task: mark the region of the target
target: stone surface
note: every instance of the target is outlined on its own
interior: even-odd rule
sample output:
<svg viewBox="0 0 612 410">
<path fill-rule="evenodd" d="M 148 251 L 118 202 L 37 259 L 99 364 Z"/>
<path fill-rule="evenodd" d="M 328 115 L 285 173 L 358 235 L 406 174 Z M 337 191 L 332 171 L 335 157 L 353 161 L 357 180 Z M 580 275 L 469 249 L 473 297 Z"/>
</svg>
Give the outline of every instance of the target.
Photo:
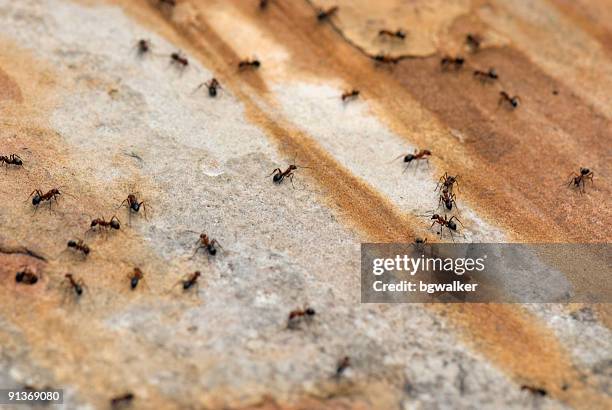
<svg viewBox="0 0 612 410">
<path fill-rule="evenodd" d="M 459 204 L 466 242 L 609 242 L 610 148 L 612 105 L 610 101 L 610 24 L 604 2 L 459 2 L 447 7 L 435 2 L 270 1 L 267 10 L 259 11 L 256 1 L 179 1 L 174 8 L 152 1 L 0 1 L 0 154 L 18 153 L 26 166 L 0 171 L 0 386 L 52 386 L 65 389 L 67 408 L 106 408 L 111 398 L 131 390 L 135 395 L 134 408 L 385 408 L 610 408 L 610 305 L 360 305 L 359 243 L 413 240 L 416 235 L 437 240 L 423 214 L 436 206 L 435 183 L 445 171 L 461 175 Z M 596 170 L 595 183 L 584 196 L 561 187 L 567 175 L 582 165 Z M 394 157 L 417 147 L 434 151 L 430 164 L 405 171 Z M 316 321 L 298 330 L 286 330 L 287 312 L 307 304 L 317 308 Z M 50 209 L 46 204 L 35 212 L 26 196 L 35 189 L 48 190 L 55 186 L 65 193 Z M 301 165 L 292 184 L 273 185 L 268 175 L 275 167 L 284 168 L 294 160 Z M 93 217 L 120 218 L 122 231 L 105 234 L 87 231 Z M 464 53 L 468 66 L 456 74 L 439 71 L 441 55 Z M 201 231 L 218 240 L 223 247 L 214 258 L 194 251 Z M 132 190 L 147 204 L 147 215 L 131 215 L 120 204 Z M 512 113 L 496 106 L 500 88 L 521 96 L 522 105 Z M 78 301 L 64 288 L 63 275 L 71 271 L 88 286 Z M 500 72 L 499 84 L 483 85 L 472 79 L 472 69 L 494 67 Z M 42 275 L 38 285 L 15 285 L 14 275 L 25 264 Z M 404 27 L 409 33 L 405 43 L 377 40 L 378 29 Z M 377 66 L 367 55 L 380 52 L 409 57 L 392 67 Z M 200 286 L 192 292 L 183 293 L 177 283 L 195 269 L 203 272 Z M 467 31 L 482 34 L 484 49 L 471 55 L 462 42 Z M 81 237 L 93 250 L 86 259 L 65 248 L 67 240 Z M 339 4 L 339 13 L 327 23 L 316 23 L 315 8 Z M 332 378 L 338 359 L 349 354 L 353 364 L 342 381 Z M 257 72 L 238 72 L 237 61 L 256 56 L 263 64 Z M 146 273 L 141 286 L 130 292 L 128 275 L 136 265 Z M 214 100 L 199 85 L 215 76 L 223 86 Z M 190 62 L 183 71 L 170 64 L 169 54 L 181 49 Z M 153 53 L 139 58 L 135 44 L 141 37 L 150 40 Z M 355 87 L 361 91 L 360 99 L 343 104 L 338 96 Z M 520 388 L 525 385 L 546 389 L 547 397 L 538 397 Z"/>
</svg>

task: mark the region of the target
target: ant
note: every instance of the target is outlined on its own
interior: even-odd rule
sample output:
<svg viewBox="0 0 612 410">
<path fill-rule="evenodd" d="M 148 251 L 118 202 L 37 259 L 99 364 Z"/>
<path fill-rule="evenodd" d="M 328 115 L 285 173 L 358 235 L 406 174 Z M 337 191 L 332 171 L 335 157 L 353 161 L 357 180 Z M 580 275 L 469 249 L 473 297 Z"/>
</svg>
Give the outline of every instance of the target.
<svg viewBox="0 0 612 410">
<path fill-rule="evenodd" d="M 137 43 L 137 52 L 139 56 L 142 56 L 149 52 L 151 48 L 151 44 L 149 40 L 144 39 L 140 39 Z"/>
<path fill-rule="evenodd" d="M 181 70 L 186 68 L 189 64 L 188 59 L 185 57 L 179 52 L 175 52 L 170 55 L 171 59 L 171 64 L 173 64 L 180 68 Z"/>
<path fill-rule="evenodd" d="M 284 172 L 279 168 L 274 169 L 272 173 L 266 177 L 273 175 L 273 183 L 281 184 L 285 178 L 289 178 L 293 187 L 293 182 L 294 172 L 299 168 L 307 168 L 309 167 L 298 166 L 295 164 L 291 164 Z"/>
<path fill-rule="evenodd" d="M 216 255 L 217 250 L 214 246 L 218 246 L 222 248 L 218 241 L 215 239 L 210 239 L 207 234 L 201 233 L 197 242 L 195 243 L 199 245 L 195 250 L 194 255 L 198 252 L 199 249 L 204 249 L 212 256 Z"/>
<path fill-rule="evenodd" d="M 447 210 L 451 211 L 454 203 L 456 207 L 457 206 L 456 199 L 456 195 L 448 190 L 449 189 L 442 189 L 441 193 L 439 197 L 439 202 L 438 206 L 443 203 Z"/>
<path fill-rule="evenodd" d="M 405 170 L 408 169 L 409 164 L 414 160 L 424 160 L 428 162 L 429 161 L 428 157 L 432 155 L 431 151 L 426 149 L 420 149 L 422 150 L 415 149 L 415 153 L 413 154 L 403 154 L 397 157 L 392 161 L 394 161 L 402 157 L 403 156 L 404 157 L 403 162 L 408 163 Z"/>
<path fill-rule="evenodd" d="M 83 292 L 85 285 L 82 279 L 78 279 L 78 280 L 74 278 L 73 274 L 69 273 L 65 274 L 66 275 L 64 276 L 67 281 L 67 285 L 71 287 L 74 291 L 77 296 L 81 296 Z"/>
<path fill-rule="evenodd" d="M 378 35 L 380 37 L 386 36 L 389 37 L 404 40 L 406 36 L 406 34 L 403 30 L 399 29 L 394 32 L 390 30 L 384 29 L 380 29 Z"/>
<path fill-rule="evenodd" d="M 246 59 L 241 61 L 240 61 L 238 65 L 239 70 L 245 70 L 250 68 L 253 69 L 258 69 L 261 65 L 260 61 L 256 59 L 250 60 L 251 59 Z"/>
<path fill-rule="evenodd" d="M 267 0 L 260 0 L 259 5 L 260 10 L 265 10 L 267 8 L 269 1 Z"/>
<path fill-rule="evenodd" d="M 66 243 L 68 248 L 72 248 L 83 253 L 86 257 L 90 252 L 90 250 L 89 246 L 85 244 L 82 240 L 78 239 L 79 240 L 70 240 Z"/>
<path fill-rule="evenodd" d="M 117 409 L 125 407 L 129 405 L 134 400 L 135 396 L 133 393 L 130 392 L 125 394 L 115 397 L 110 400 L 111 408 L 113 409 Z"/>
<path fill-rule="evenodd" d="M 427 242 L 427 238 L 424 239 L 420 237 L 416 237 L 414 241 L 414 243 L 418 245 L 422 244 L 426 244 Z"/>
<path fill-rule="evenodd" d="M 308 307 L 304 309 L 298 309 L 291 311 L 288 317 L 288 323 L 287 328 L 292 329 L 296 328 L 300 321 L 303 319 L 311 320 L 315 316 L 316 312 L 313 308 Z"/>
<path fill-rule="evenodd" d="M 58 188 L 54 188 L 45 193 L 44 193 L 39 189 L 34 190 L 29 196 L 28 199 L 32 196 L 32 205 L 38 207 L 40 203 L 44 201 L 48 201 L 51 208 L 51 200 L 56 200 L 57 202 L 57 197 L 61 195 L 61 193 Z"/>
<path fill-rule="evenodd" d="M 457 225 L 455 222 L 455 220 L 463 226 L 460 220 L 455 216 L 453 216 L 449 219 L 446 218 L 446 216 L 443 217 L 437 214 L 433 214 L 430 219 L 434 221 L 430 228 L 434 226 L 435 224 L 439 224 L 443 229 L 445 226 L 451 234 L 451 237 L 453 237 L 452 231 L 457 231 Z M 442 229 L 440 231 L 440 236 L 442 236 Z"/>
<path fill-rule="evenodd" d="M 520 100 L 518 96 L 514 96 L 512 97 L 506 92 L 501 90 L 500 94 L 500 98 L 498 102 L 498 106 L 504 103 L 507 103 L 509 108 L 514 109 L 518 107 L 520 103 Z"/>
<path fill-rule="evenodd" d="M 208 88 L 208 92 L 210 97 L 216 97 L 217 95 L 218 88 L 222 88 L 220 84 L 216 78 L 212 78 L 210 81 L 200 84 L 196 89 L 196 91 L 200 89 L 202 86 L 206 86 Z"/>
<path fill-rule="evenodd" d="M 195 271 L 194 273 L 190 274 L 187 278 L 180 281 L 182 285 L 184 291 L 186 291 L 193 287 L 195 285 L 197 285 L 198 279 L 201 275 L 200 271 Z"/>
<path fill-rule="evenodd" d="M 133 291 L 138 285 L 139 281 L 144 279 L 144 274 L 140 268 L 136 267 L 135 267 L 132 274 L 127 276 L 130 280 L 130 286 Z"/>
<path fill-rule="evenodd" d="M 537 387 L 526 385 L 521 385 L 521 390 L 530 392 L 532 394 L 543 397 L 547 395 L 547 390 Z"/>
<path fill-rule="evenodd" d="M 491 68 L 490 67 L 488 71 L 475 70 L 473 73 L 474 78 L 480 79 L 479 80 L 483 83 L 484 83 L 497 80 L 499 78 L 497 73 L 495 69 Z"/>
<path fill-rule="evenodd" d="M 119 230 L 120 228 L 120 223 L 119 219 L 115 216 L 113 216 L 108 222 L 106 221 L 102 218 L 97 218 L 91 221 L 90 227 L 90 231 L 91 230 L 97 226 L 98 226 L 102 228 L 106 228 L 108 230 L 112 229 Z"/>
<path fill-rule="evenodd" d="M 354 99 L 358 97 L 360 93 L 360 91 L 356 89 L 353 89 L 353 90 L 343 93 L 341 97 L 342 101 L 344 102 L 348 100 Z"/>
<path fill-rule="evenodd" d="M 468 46 L 471 50 L 473 52 L 475 52 L 479 50 L 481 45 L 482 40 L 480 36 L 474 34 L 468 33 L 466 36 L 465 41 Z"/>
<path fill-rule="evenodd" d="M 326 10 L 320 9 L 319 9 L 317 13 L 317 20 L 320 22 L 327 20 L 337 13 L 338 9 L 338 6 L 333 6 Z"/>
<path fill-rule="evenodd" d="M 458 57 L 452 58 L 449 56 L 445 56 L 445 57 L 441 59 L 440 64 L 441 67 L 443 71 L 444 71 L 448 70 L 451 66 L 456 70 L 457 70 L 461 69 L 465 61 L 463 57 Z"/>
<path fill-rule="evenodd" d="M 373 57 L 375 61 L 379 63 L 388 64 L 393 64 L 393 65 L 398 63 L 400 59 L 400 57 L 394 57 L 380 53 Z"/>
<path fill-rule="evenodd" d="M 39 278 L 29 267 L 25 266 L 24 266 L 21 271 L 17 272 L 15 278 L 16 283 L 21 283 L 29 285 L 33 285 L 37 283 Z"/>
<path fill-rule="evenodd" d="M 571 174 L 571 178 L 568 183 L 568 187 L 572 185 L 580 189 L 582 185 L 581 193 L 585 192 L 586 179 L 589 179 L 593 185 L 593 180 L 594 172 L 587 168 L 581 167 L 580 169 L 580 173 L 578 174 L 574 172 Z"/>
<path fill-rule="evenodd" d="M 351 365 L 350 358 L 347 356 L 343 357 L 338 363 L 336 370 L 335 375 L 336 378 L 340 378 L 344 373 Z"/>
<path fill-rule="evenodd" d="M 23 167 L 23 162 L 21 158 L 17 155 L 16 154 L 12 154 L 8 156 L 4 156 L 0 155 L 0 163 L 4 162 L 7 167 L 10 165 L 20 166 Z"/>
<path fill-rule="evenodd" d="M 443 191 L 445 190 L 449 192 L 452 192 L 454 184 L 458 184 L 458 176 L 452 176 L 445 172 L 445 174 L 439 178 L 439 180 L 435 190 L 441 189 Z"/>
<path fill-rule="evenodd" d="M 128 214 L 131 219 L 131 212 L 136 212 L 137 214 L 142 206 L 144 211 L 145 219 L 147 219 L 147 214 L 146 205 L 145 201 L 138 202 L 138 200 L 135 193 L 129 193 L 127 198 L 123 200 L 119 207 L 121 207 L 125 204 L 128 209 Z"/>
</svg>

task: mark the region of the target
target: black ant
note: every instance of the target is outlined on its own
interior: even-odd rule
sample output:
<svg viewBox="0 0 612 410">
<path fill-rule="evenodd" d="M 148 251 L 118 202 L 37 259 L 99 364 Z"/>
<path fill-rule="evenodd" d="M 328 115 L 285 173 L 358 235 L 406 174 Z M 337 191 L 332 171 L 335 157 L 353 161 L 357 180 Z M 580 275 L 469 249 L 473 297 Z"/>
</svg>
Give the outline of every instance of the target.
<svg viewBox="0 0 612 410">
<path fill-rule="evenodd" d="M 179 52 L 175 52 L 170 55 L 171 59 L 171 64 L 175 65 L 181 69 L 185 69 L 189 64 L 188 59 L 185 57 Z"/>
<path fill-rule="evenodd" d="M 57 196 L 58 198 L 61 194 L 58 188 L 54 188 L 45 193 L 44 193 L 39 189 L 34 190 L 29 196 L 28 199 L 32 196 L 32 205 L 38 207 L 42 201 L 48 201 L 51 208 L 51 200 L 57 200 Z"/>
<path fill-rule="evenodd" d="M 135 397 L 136 396 L 132 393 L 131 392 L 115 397 L 110 400 L 111 408 L 114 409 L 118 409 L 126 407 L 131 404 Z"/>
<path fill-rule="evenodd" d="M 447 210 L 452 210 L 453 204 L 457 205 L 456 200 L 456 195 L 448 190 L 449 189 L 442 189 L 441 193 L 439 197 L 439 202 L 438 206 L 443 203 Z"/>
<path fill-rule="evenodd" d="M 340 378 L 344 373 L 351 365 L 350 358 L 346 356 L 340 360 L 337 365 L 335 375 L 336 378 Z"/>
<path fill-rule="evenodd" d="M 281 184 L 285 178 L 289 178 L 293 187 L 293 182 L 294 172 L 299 168 L 307 168 L 309 167 L 298 166 L 295 164 L 291 164 L 284 172 L 279 168 L 274 169 L 272 173 L 266 177 L 273 175 L 273 183 Z"/>
<path fill-rule="evenodd" d="M 465 39 L 466 43 L 473 53 L 479 50 L 481 45 L 482 40 L 480 36 L 474 34 L 468 33 Z"/>
<path fill-rule="evenodd" d="M 70 273 L 64 274 L 67 281 L 67 285 L 70 286 L 77 296 L 81 296 L 83 292 L 85 285 L 82 279 L 78 279 L 78 280 L 74 278 L 73 274 Z"/>
<path fill-rule="evenodd" d="M 585 180 L 589 179 L 593 185 L 593 180 L 594 172 L 587 168 L 581 167 L 580 169 L 580 173 L 578 174 L 574 172 L 571 174 L 571 178 L 568 183 L 568 187 L 572 185 L 580 189 L 582 185 L 581 193 L 585 193 L 585 188 L 586 182 Z"/>
<path fill-rule="evenodd" d="M 385 36 L 399 39 L 404 40 L 406 36 L 406 34 L 403 30 L 399 29 L 394 32 L 394 31 L 389 30 L 385 29 L 380 29 L 378 35 L 380 37 Z"/>
<path fill-rule="evenodd" d="M 137 52 L 139 56 L 142 56 L 148 53 L 151 49 L 151 42 L 148 40 L 144 39 L 140 39 L 137 43 Z"/>
<path fill-rule="evenodd" d="M 23 167 L 23 163 L 22 159 L 17 155 L 15 154 L 11 154 L 7 156 L 4 156 L 0 155 L 0 163 L 4 162 L 7 167 L 10 165 L 20 166 Z"/>
<path fill-rule="evenodd" d="M 400 57 L 394 57 L 380 53 L 373 57 L 376 62 L 386 64 L 390 64 L 394 65 L 398 63 L 400 61 Z"/>
<path fill-rule="evenodd" d="M 452 193 L 453 187 L 456 183 L 458 186 L 458 176 L 452 176 L 445 172 L 445 174 L 439 178 L 439 180 L 435 190 L 441 189 L 441 192 L 445 190 Z"/>
<path fill-rule="evenodd" d="M 24 266 L 21 271 L 17 272 L 15 277 L 15 281 L 18 283 L 22 283 L 28 285 L 33 285 L 37 283 L 39 278 L 29 267 L 25 266 Z"/>
<path fill-rule="evenodd" d="M 440 60 L 440 65 L 443 71 L 447 70 L 452 67 L 456 70 L 457 70 L 461 69 L 465 61 L 463 57 L 457 57 L 453 58 L 449 56 L 446 56 Z"/>
<path fill-rule="evenodd" d="M 319 9 L 317 13 L 317 20 L 320 22 L 327 20 L 337 13 L 338 9 L 339 9 L 338 6 L 333 6 L 326 10 L 320 9 Z"/>
<path fill-rule="evenodd" d="M 217 252 L 216 245 L 222 248 L 218 241 L 214 239 L 209 238 L 207 234 L 201 233 L 197 242 L 198 246 L 194 253 L 194 257 L 199 249 L 205 249 L 213 257 Z"/>
<path fill-rule="evenodd" d="M 138 213 L 141 207 L 142 207 L 144 211 L 145 219 L 147 219 L 147 214 L 146 205 L 145 201 L 138 202 L 138 200 L 135 193 L 129 193 L 127 198 L 123 200 L 119 207 L 121 207 L 125 204 L 128 209 L 128 214 L 131 219 L 131 212 Z"/>
<path fill-rule="evenodd" d="M 239 62 L 238 65 L 239 70 L 245 70 L 250 68 L 253 69 L 258 69 L 261 65 L 260 61 L 256 59 L 250 60 L 251 59 L 246 59 Z"/>
<path fill-rule="evenodd" d="M 513 109 L 517 108 L 520 104 L 520 100 L 518 96 L 515 96 L 511 97 L 508 93 L 504 91 L 500 91 L 500 98 L 498 102 L 498 106 L 504 103 L 507 103 L 509 108 Z"/>
<path fill-rule="evenodd" d="M 360 91 L 356 89 L 353 89 L 353 90 L 343 93 L 341 97 L 342 101 L 344 102 L 348 100 L 354 99 L 358 97 L 360 93 Z"/>
<path fill-rule="evenodd" d="M 480 79 L 479 80 L 483 83 L 484 83 L 497 80 L 499 78 L 497 73 L 495 69 L 491 68 L 490 67 L 488 71 L 475 70 L 473 73 L 474 78 Z"/>
<path fill-rule="evenodd" d="M 130 286 L 133 291 L 138 285 L 139 281 L 144 279 L 144 274 L 140 268 L 136 267 L 135 267 L 131 275 L 127 275 L 130 280 Z"/>
<path fill-rule="evenodd" d="M 453 236 L 452 232 L 457 230 L 457 226 L 456 221 L 463 225 L 459 219 L 455 216 L 453 216 L 449 219 L 446 218 L 446 216 L 443 217 L 437 214 L 433 214 L 430 219 L 434 221 L 431 226 L 432 228 L 436 224 L 441 225 L 440 236 L 442 236 L 442 228 L 446 227 L 449 231 L 452 238 Z M 454 242 L 454 237 L 453 240 Z"/>
<path fill-rule="evenodd" d="M 103 218 L 97 218 L 92 220 L 90 226 L 90 230 L 98 226 L 102 228 L 106 228 L 108 230 L 112 229 L 119 230 L 121 226 L 120 224 L 120 220 L 115 216 L 113 216 L 108 222 Z"/>
<path fill-rule="evenodd" d="M 190 274 L 187 278 L 180 281 L 182 285 L 184 291 L 186 291 L 193 287 L 195 285 L 197 285 L 198 279 L 201 275 L 200 271 L 195 271 L 194 273 Z"/>
<path fill-rule="evenodd" d="M 202 86 L 206 86 L 208 88 L 208 92 L 210 97 L 216 97 L 217 95 L 218 88 L 222 88 L 220 84 L 216 78 L 212 78 L 210 81 L 200 84 L 196 89 L 196 91 L 200 89 Z"/>
<path fill-rule="evenodd" d="M 307 319 L 307 320 L 311 319 L 315 316 L 316 312 L 313 308 L 308 307 L 304 309 L 297 309 L 290 312 L 288 318 L 288 323 L 287 327 L 293 330 L 297 326 L 302 319 Z"/>
<path fill-rule="evenodd" d="M 77 251 L 81 252 L 86 256 L 90 253 L 90 249 L 88 245 L 85 244 L 82 240 L 78 239 L 79 240 L 69 240 L 67 243 L 67 247 L 75 249 Z"/>
</svg>

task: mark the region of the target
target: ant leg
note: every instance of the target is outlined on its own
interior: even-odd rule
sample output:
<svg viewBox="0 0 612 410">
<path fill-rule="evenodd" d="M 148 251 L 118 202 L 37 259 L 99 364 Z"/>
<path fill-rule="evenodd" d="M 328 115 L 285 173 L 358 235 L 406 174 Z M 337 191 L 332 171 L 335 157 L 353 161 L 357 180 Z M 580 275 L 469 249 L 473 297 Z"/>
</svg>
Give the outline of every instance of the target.
<svg viewBox="0 0 612 410">
<path fill-rule="evenodd" d="M 272 173 L 266 176 L 265 178 L 269 178 L 267 177 L 271 176 L 276 173 L 282 174 L 282 172 L 279 168 L 275 168 L 277 169 L 274 169 Z"/>
</svg>

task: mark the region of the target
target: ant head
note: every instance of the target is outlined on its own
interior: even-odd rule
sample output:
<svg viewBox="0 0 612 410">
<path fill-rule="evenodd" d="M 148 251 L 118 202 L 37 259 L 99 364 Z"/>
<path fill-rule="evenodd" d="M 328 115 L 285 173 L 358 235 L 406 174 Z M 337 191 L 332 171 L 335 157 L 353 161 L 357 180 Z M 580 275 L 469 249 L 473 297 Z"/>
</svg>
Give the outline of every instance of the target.
<svg viewBox="0 0 612 410">
<path fill-rule="evenodd" d="M 590 173 L 590 170 L 587 168 L 581 167 L 580 170 L 580 174 L 582 175 L 586 175 Z"/>
<path fill-rule="evenodd" d="M 201 276 L 201 272 L 199 271 L 195 271 L 194 274 L 194 278 L 197 278 Z"/>
<path fill-rule="evenodd" d="M 307 308 L 305 311 L 306 315 L 310 316 L 314 316 L 316 313 L 316 311 L 312 308 Z"/>
<path fill-rule="evenodd" d="M 414 155 L 412 154 L 407 154 L 404 158 L 404 162 L 409 162 L 413 160 L 414 159 Z"/>
<path fill-rule="evenodd" d="M 433 219 L 438 219 L 439 217 L 439 215 L 437 214 L 433 214 L 430 219 L 435 220 Z"/>
<path fill-rule="evenodd" d="M 296 166 L 298 165 L 292 164 L 289 166 L 290 171 L 291 170 L 297 170 L 298 167 Z"/>
</svg>

